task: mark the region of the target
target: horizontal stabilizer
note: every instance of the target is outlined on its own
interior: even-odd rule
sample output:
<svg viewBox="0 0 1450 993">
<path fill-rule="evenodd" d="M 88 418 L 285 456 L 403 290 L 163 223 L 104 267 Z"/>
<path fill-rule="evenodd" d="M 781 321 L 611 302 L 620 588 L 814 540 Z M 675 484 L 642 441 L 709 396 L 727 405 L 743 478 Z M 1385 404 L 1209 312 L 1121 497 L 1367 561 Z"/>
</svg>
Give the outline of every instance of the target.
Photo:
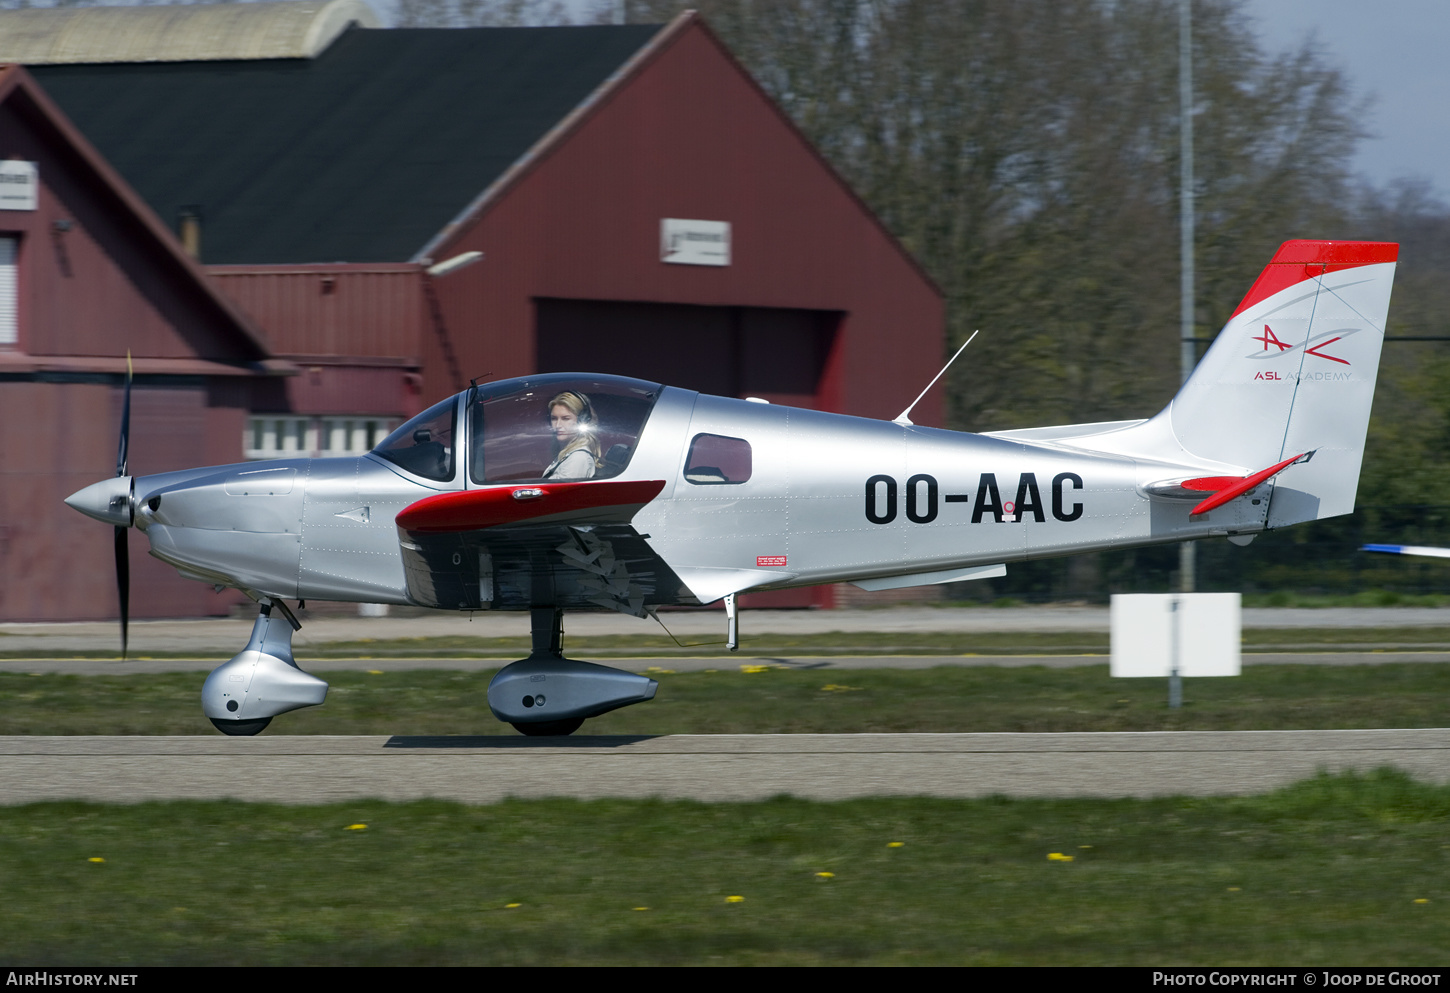
<svg viewBox="0 0 1450 993">
<path fill-rule="evenodd" d="M 1223 505 L 1254 488 L 1293 464 L 1302 460 L 1306 461 L 1313 456 L 1312 452 L 1299 454 L 1252 475 L 1238 479 L 1231 477 L 1209 477 L 1187 480 L 1182 485 L 1185 490 L 1214 490 L 1213 495 L 1202 501 L 1190 511 L 1190 515 L 1204 514 L 1215 508 Z"/>
</svg>

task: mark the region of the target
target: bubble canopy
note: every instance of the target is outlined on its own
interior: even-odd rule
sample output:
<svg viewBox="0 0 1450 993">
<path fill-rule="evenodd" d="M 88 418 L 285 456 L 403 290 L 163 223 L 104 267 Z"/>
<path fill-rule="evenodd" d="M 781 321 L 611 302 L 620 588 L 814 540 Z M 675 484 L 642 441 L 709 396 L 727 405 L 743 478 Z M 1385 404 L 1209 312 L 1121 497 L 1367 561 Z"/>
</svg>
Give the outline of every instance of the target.
<svg viewBox="0 0 1450 993">
<path fill-rule="evenodd" d="M 658 384 L 620 377 L 565 373 L 511 380 L 470 391 L 467 418 L 471 437 L 469 475 L 474 484 L 545 479 L 602 479 L 618 475 L 627 465 L 661 389 Z"/>
<path fill-rule="evenodd" d="M 374 453 L 423 478 L 449 482 L 454 477 L 460 413 L 467 428 L 468 476 L 473 485 L 521 481 L 603 479 L 619 475 L 627 465 L 661 389 L 660 384 L 614 376 L 559 372 L 480 385 L 464 392 L 461 412 L 457 396 L 441 402 L 403 425 L 374 449 Z"/>
</svg>

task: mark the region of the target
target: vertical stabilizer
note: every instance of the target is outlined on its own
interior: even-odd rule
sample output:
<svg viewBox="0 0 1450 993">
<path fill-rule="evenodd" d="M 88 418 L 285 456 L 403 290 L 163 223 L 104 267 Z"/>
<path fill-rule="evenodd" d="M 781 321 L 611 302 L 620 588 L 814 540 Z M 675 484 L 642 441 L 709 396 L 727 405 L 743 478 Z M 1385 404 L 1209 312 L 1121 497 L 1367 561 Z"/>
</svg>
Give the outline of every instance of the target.
<svg viewBox="0 0 1450 993">
<path fill-rule="evenodd" d="M 1311 241 L 1284 242 L 1166 411 L 1174 434 L 1185 450 L 1201 458 L 1257 470 L 1303 452 L 1314 452 L 1313 458 L 1282 473 L 1274 488 L 1267 525 L 1274 527 L 1353 512 L 1398 249 L 1391 243 Z"/>
</svg>

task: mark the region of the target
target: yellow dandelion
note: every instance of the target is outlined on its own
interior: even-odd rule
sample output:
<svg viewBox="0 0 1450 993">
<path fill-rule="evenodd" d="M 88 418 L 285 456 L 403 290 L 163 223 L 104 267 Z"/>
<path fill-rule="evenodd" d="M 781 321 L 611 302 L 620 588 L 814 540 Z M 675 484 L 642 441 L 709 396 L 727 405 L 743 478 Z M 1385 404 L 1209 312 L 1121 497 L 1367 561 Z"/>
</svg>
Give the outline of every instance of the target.
<svg viewBox="0 0 1450 993">
<path fill-rule="evenodd" d="M 887 843 L 887 848 L 898 848 L 904 846 L 904 842 L 896 841 Z"/>
<path fill-rule="evenodd" d="M 1430 901 L 1425 898 L 1416 898 L 1413 902 L 1417 904 L 1426 904 Z"/>
<path fill-rule="evenodd" d="M 365 830 L 368 825 L 361 823 L 355 823 L 347 826 L 345 829 L 351 831 Z"/>
<path fill-rule="evenodd" d="M 100 857 L 92 857 L 87 860 L 91 863 L 104 863 L 106 860 Z"/>
<path fill-rule="evenodd" d="M 1074 857 L 1057 852 L 1047 854 L 1048 861 L 1070 862 L 1074 860 Z"/>
<path fill-rule="evenodd" d="M 820 689 L 824 692 L 834 692 L 857 691 L 861 688 L 840 684 L 827 684 Z"/>
<path fill-rule="evenodd" d="M 1092 848 L 1095 846 L 1089 845 L 1078 845 L 1079 849 L 1087 850 Z"/>
<path fill-rule="evenodd" d="M 1235 886 L 1231 886 L 1226 889 L 1230 892 L 1240 892 L 1242 888 Z"/>
<path fill-rule="evenodd" d="M 745 898 L 740 895 L 730 895 L 725 898 L 725 902 L 730 903 L 738 903 L 743 902 Z"/>
<path fill-rule="evenodd" d="M 743 673 L 750 674 L 762 673 L 768 671 L 771 667 L 767 665 L 759 664 L 743 664 L 739 667 Z"/>
<path fill-rule="evenodd" d="M 650 908 L 647 906 L 637 906 L 632 908 L 633 911 L 648 911 Z"/>
<path fill-rule="evenodd" d="M 822 871 L 815 874 L 818 878 L 827 879 L 834 878 L 834 873 L 826 871 Z"/>
<path fill-rule="evenodd" d="M 517 902 L 512 903 L 505 904 L 505 909 L 514 909 L 518 908 L 522 906 L 522 904 Z"/>
<path fill-rule="evenodd" d="M 381 670 L 373 669 L 369 669 L 366 673 L 374 675 L 380 675 L 385 673 Z"/>
</svg>

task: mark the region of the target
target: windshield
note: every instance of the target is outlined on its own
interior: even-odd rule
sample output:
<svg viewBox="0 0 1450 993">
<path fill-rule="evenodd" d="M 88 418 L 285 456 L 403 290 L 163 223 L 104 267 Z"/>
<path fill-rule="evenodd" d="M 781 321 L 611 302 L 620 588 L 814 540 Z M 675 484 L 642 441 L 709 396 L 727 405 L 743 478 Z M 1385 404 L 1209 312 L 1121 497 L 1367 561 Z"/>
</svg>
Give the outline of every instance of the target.
<svg viewBox="0 0 1450 993">
<path fill-rule="evenodd" d="M 626 468 L 660 390 L 660 385 L 621 377 L 554 374 L 507 381 L 474 390 L 470 401 L 470 479 L 476 484 L 516 481 L 605 479 L 617 475 Z"/>
<path fill-rule="evenodd" d="M 452 480 L 454 473 L 454 459 L 457 397 L 453 396 L 439 403 L 408 421 L 381 442 L 372 452 L 377 455 L 418 476 L 444 482 Z"/>
</svg>

